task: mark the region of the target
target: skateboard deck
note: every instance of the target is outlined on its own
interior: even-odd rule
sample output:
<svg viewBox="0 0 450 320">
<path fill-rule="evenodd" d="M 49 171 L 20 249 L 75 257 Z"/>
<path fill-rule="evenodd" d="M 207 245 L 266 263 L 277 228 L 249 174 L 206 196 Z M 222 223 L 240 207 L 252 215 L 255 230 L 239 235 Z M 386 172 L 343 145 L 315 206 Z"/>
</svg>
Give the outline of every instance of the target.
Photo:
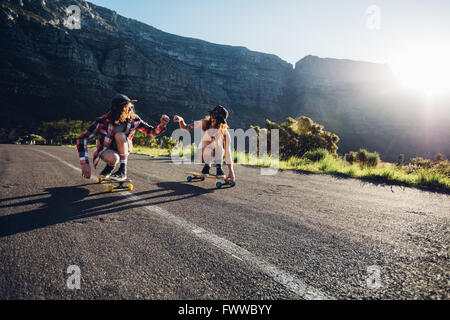
<svg viewBox="0 0 450 320">
<path fill-rule="evenodd" d="M 233 187 L 237 184 L 235 183 L 237 182 L 229 180 L 226 176 L 222 176 L 208 175 L 196 172 L 187 172 L 188 176 L 187 177 L 187 181 L 190 182 L 193 180 L 197 179 L 203 181 L 204 181 L 206 177 L 208 179 L 220 180 L 222 181 L 217 181 L 216 186 L 219 189 L 226 185 Z"/>
<path fill-rule="evenodd" d="M 123 190 L 127 190 L 132 191 L 133 189 L 133 185 L 131 184 L 132 180 L 131 179 L 127 179 L 124 181 L 116 181 L 109 178 L 107 179 L 100 177 L 98 179 L 98 183 L 101 184 L 107 184 L 107 190 L 110 192 L 118 191 Z M 114 186 L 114 184 L 118 184 L 118 186 Z"/>
</svg>

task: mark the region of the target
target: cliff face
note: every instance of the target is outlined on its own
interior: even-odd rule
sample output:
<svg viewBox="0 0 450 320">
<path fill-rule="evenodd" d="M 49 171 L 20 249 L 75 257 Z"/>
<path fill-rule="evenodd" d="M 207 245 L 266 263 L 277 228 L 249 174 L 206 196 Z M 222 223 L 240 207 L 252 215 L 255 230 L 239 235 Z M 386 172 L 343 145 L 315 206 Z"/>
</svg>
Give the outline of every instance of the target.
<svg viewBox="0 0 450 320">
<path fill-rule="evenodd" d="M 388 66 L 373 63 L 333 59 L 324 59 L 308 55 L 296 64 L 291 81 L 290 114 L 294 116 L 305 115 L 324 125 L 326 129 L 337 134 L 341 139 L 339 143 L 339 152 L 343 153 L 361 148 L 379 152 L 384 160 L 396 161 L 399 154 L 403 154 L 408 158 L 416 156 L 433 157 L 438 151 L 450 155 L 450 97 L 428 101 L 425 97 L 403 89 L 396 83 Z"/>
<path fill-rule="evenodd" d="M 432 107 L 426 105 L 422 98 L 406 93 L 396 86 L 389 68 L 383 65 L 346 60 L 326 59 L 308 56 L 299 61 L 295 67 L 275 56 L 251 51 L 246 48 L 212 44 L 204 41 L 169 34 L 134 20 L 125 18 L 112 11 L 81 0 L 8 0 L 0 2 L 0 88 L 2 115 L 2 136 L 19 133 L 46 120 L 58 120 L 63 118 L 89 120 L 107 111 L 112 97 L 119 91 L 139 100 L 136 109 L 144 119 L 155 122 L 162 113 L 183 115 L 187 121 L 202 118 L 214 105 L 223 104 L 230 110 L 230 126 L 246 128 L 251 124 L 263 124 L 266 118 L 279 122 L 289 116 L 295 117 L 306 115 L 340 136 L 339 153 L 363 147 L 380 152 L 384 159 L 395 160 L 401 152 L 408 157 L 419 155 L 430 156 L 439 151 L 450 155 L 449 130 L 450 116 L 448 100 L 434 101 Z M 81 29 L 69 29 L 64 22 L 68 16 L 65 10 L 71 5 L 77 5 L 81 10 Z"/>
<path fill-rule="evenodd" d="M 4 102 L 26 116 L 31 120 L 58 119 L 64 117 L 90 119 L 108 108 L 112 96 L 117 92 L 122 92 L 141 101 L 137 106 L 138 111 L 146 116 L 157 117 L 163 112 L 172 114 L 176 111 L 190 120 L 204 116 L 210 108 L 220 103 L 230 109 L 232 124 L 243 126 L 253 119 L 256 114 L 268 116 L 280 112 L 280 98 L 286 85 L 286 74 L 292 71 L 292 65 L 273 55 L 249 51 L 245 48 L 212 44 L 204 41 L 171 35 L 139 22 L 119 16 L 114 12 L 83 1 L 65 1 L 10 0 L 2 2 L 0 9 L 0 33 L 2 44 L 0 51 L 2 76 L 0 86 L 1 94 L 8 99 Z M 71 30 L 63 24 L 68 15 L 63 11 L 73 3 L 81 8 L 81 30 Z M 7 119 L 14 124 L 14 119 Z"/>
</svg>

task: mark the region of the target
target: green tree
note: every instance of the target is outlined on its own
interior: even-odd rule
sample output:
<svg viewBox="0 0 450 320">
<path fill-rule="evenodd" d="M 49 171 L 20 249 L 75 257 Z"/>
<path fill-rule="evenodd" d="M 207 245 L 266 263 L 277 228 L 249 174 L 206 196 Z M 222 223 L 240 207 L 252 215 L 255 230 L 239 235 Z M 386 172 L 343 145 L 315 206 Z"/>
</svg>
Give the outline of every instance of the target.
<svg viewBox="0 0 450 320">
<path fill-rule="evenodd" d="M 44 122 L 39 130 L 39 133 L 48 140 L 50 140 L 54 143 L 61 143 L 71 141 L 73 142 L 76 139 L 87 129 L 90 124 L 90 122 L 79 120 L 70 120 L 62 119 L 62 120 L 50 122 Z"/>
<path fill-rule="evenodd" d="M 322 130 L 325 128 L 322 125 L 315 123 L 312 119 L 302 116 L 296 119 L 288 117 L 285 122 L 278 124 L 269 120 L 266 120 L 266 127 L 268 140 L 268 146 L 270 149 L 270 144 L 271 130 L 278 129 L 279 131 L 279 135 L 280 157 L 283 159 L 288 159 L 293 156 L 302 157 L 309 151 L 320 149 L 324 149 L 333 155 L 337 155 L 339 137 L 335 134 Z M 252 126 L 258 133 L 262 130 L 261 128 Z"/>
</svg>

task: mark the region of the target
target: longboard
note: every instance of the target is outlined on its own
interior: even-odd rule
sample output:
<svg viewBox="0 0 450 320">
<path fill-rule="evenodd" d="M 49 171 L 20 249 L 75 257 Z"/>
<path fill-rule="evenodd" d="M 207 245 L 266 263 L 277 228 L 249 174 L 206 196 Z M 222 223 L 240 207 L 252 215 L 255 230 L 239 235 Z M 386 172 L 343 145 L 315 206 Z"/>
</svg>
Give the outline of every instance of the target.
<svg viewBox="0 0 450 320">
<path fill-rule="evenodd" d="M 131 184 L 132 180 L 131 179 L 127 179 L 124 181 L 116 181 L 109 178 L 105 179 L 101 177 L 98 178 L 98 183 L 100 184 L 104 184 L 104 183 L 108 184 L 106 189 L 110 192 L 118 191 L 123 190 L 127 190 L 132 191 L 133 189 L 133 185 Z M 118 184 L 118 186 L 114 186 L 114 184 Z"/>
<path fill-rule="evenodd" d="M 222 181 L 217 181 L 216 186 L 219 189 L 226 185 L 233 187 L 236 185 L 236 182 L 230 180 L 224 176 L 207 175 L 205 174 L 194 172 L 187 172 L 188 176 L 187 177 L 187 181 L 190 182 L 197 179 L 204 182 L 205 178 L 209 179 L 220 180 Z"/>
</svg>

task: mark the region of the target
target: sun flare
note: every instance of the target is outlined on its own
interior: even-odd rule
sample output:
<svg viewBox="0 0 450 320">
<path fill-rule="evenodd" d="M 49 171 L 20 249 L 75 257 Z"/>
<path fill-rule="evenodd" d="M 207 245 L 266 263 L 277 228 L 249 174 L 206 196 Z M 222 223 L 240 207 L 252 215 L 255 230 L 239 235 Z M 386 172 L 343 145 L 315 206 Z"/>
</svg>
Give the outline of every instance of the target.
<svg viewBox="0 0 450 320">
<path fill-rule="evenodd" d="M 432 95 L 450 92 L 450 46 L 448 41 L 436 41 L 434 42 L 423 42 L 412 45 L 404 45 L 397 50 L 397 53 L 390 63 L 393 72 L 402 85 L 410 89 L 416 90 Z"/>
</svg>

